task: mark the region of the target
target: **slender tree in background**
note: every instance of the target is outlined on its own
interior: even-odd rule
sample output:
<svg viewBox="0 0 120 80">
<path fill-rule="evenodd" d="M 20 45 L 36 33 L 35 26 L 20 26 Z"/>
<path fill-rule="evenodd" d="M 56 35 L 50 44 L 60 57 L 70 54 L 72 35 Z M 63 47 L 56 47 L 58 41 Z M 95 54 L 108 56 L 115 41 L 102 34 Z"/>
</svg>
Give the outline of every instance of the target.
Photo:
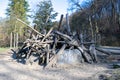
<svg viewBox="0 0 120 80">
<path fill-rule="evenodd" d="M 38 9 L 35 14 L 34 19 L 34 21 L 33 21 L 37 26 L 39 30 L 39 31 L 44 28 L 47 29 L 48 29 L 54 25 L 54 22 L 51 20 L 54 20 L 56 18 L 57 14 L 53 9 L 52 6 L 51 0 L 43 0 L 45 1 L 40 1 L 38 5 L 37 4 Z"/>
<path fill-rule="evenodd" d="M 25 22 L 28 22 L 27 17 L 28 17 L 27 12 L 29 11 L 28 6 L 29 8 L 28 2 L 25 0 L 9 0 L 8 9 L 7 7 L 6 14 L 8 18 L 9 18 L 7 22 L 6 20 L 6 24 L 9 25 L 7 27 L 7 31 L 8 35 L 10 42 L 9 40 L 10 44 L 10 47 L 14 47 L 12 46 L 17 47 L 18 47 L 18 37 L 19 39 L 19 40 L 21 43 L 24 39 L 24 35 L 25 31 L 24 29 L 26 28 L 26 25 L 23 24 L 19 22 L 18 22 L 16 18 L 18 18 Z M 19 34 L 19 37 L 18 36 Z"/>
<path fill-rule="evenodd" d="M 25 0 L 9 0 L 9 2 L 8 7 L 6 11 L 8 11 L 6 13 L 9 18 L 10 31 L 9 29 L 10 33 L 11 31 L 15 31 L 16 29 L 16 32 L 22 32 L 20 31 L 22 27 L 23 29 L 24 27 L 25 26 L 21 24 L 16 21 L 16 18 L 18 18 L 26 22 L 28 22 L 27 19 L 28 16 L 27 13 L 29 11 L 28 6 L 29 8 L 28 2 Z"/>
<path fill-rule="evenodd" d="M 29 11 L 28 6 L 29 8 L 28 2 L 25 0 L 9 0 L 9 4 L 8 5 L 9 7 L 7 9 L 7 13 L 6 14 L 10 17 L 14 17 L 12 16 L 19 18 L 24 21 L 27 21 L 27 16 L 28 18 L 27 12 Z"/>
</svg>

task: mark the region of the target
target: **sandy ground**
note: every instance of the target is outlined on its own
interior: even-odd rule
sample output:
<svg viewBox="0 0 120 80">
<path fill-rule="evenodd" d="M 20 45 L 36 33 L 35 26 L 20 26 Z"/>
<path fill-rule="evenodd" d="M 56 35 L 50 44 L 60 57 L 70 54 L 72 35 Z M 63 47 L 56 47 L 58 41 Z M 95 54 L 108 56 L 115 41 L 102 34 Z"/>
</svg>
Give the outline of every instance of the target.
<svg viewBox="0 0 120 80">
<path fill-rule="evenodd" d="M 109 76 L 109 74 L 107 74 L 104 72 L 110 70 L 107 65 L 103 64 L 99 63 L 101 64 L 85 64 L 73 65 L 75 66 L 71 65 L 66 65 L 66 66 L 62 64 L 61 64 L 57 67 L 47 69 L 43 69 L 43 67 L 36 64 L 31 65 L 29 64 L 22 64 L 15 61 L 17 60 L 14 60 L 11 56 L 13 55 L 9 53 L 0 53 L 0 80 L 99 80 L 97 79 L 101 80 L 103 79 L 99 79 L 99 75 L 101 74 L 105 74 Z"/>
</svg>

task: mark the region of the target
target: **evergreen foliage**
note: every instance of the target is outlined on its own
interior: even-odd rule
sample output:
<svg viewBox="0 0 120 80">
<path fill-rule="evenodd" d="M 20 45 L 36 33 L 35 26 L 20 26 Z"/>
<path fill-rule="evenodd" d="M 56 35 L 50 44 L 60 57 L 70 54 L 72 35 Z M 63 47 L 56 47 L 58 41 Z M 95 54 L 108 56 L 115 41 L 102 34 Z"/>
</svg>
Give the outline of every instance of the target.
<svg viewBox="0 0 120 80">
<path fill-rule="evenodd" d="M 27 13 L 29 10 L 28 8 L 29 6 L 26 0 L 9 0 L 9 4 L 8 5 L 9 7 L 7 9 L 7 13 L 6 14 L 10 17 L 16 17 L 24 21 L 26 21 L 28 16 Z"/>
<path fill-rule="evenodd" d="M 57 15 L 57 13 L 53 10 L 51 0 L 43 0 L 45 1 L 40 1 L 38 5 L 37 4 L 38 9 L 35 14 L 34 19 L 33 23 L 34 22 L 36 24 L 39 31 L 43 29 L 47 29 L 47 30 L 54 25 L 54 22 L 53 21 Z"/>
<path fill-rule="evenodd" d="M 25 0 L 9 0 L 9 2 L 8 7 L 6 11 L 7 11 L 6 14 L 9 18 L 9 21 L 7 21 L 8 26 L 9 25 L 8 29 L 9 27 L 8 33 L 14 32 L 18 32 L 21 36 L 23 34 L 24 30 L 22 29 L 26 26 L 22 24 L 15 19 L 18 18 L 26 22 L 28 22 L 27 17 L 28 17 L 27 12 L 29 11 L 28 6 L 29 8 L 28 2 Z"/>
</svg>

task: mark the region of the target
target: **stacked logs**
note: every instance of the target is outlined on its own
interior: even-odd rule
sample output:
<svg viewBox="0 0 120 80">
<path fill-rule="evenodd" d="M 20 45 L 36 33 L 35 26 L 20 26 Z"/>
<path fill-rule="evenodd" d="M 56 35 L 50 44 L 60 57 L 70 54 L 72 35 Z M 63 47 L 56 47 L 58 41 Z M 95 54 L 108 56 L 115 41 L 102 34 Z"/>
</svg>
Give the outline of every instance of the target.
<svg viewBox="0 0 120 80">
<path fill-rule="evenodd" d="M 16 51 L 16 59 L 19 61 L 24 60 L 28 60 L 32 57 L 34 56 L 34 58 L 35 56 L 37 61 L 38 59 L 39 64 L 45 64 L 46 66 L 50 66 L 55 63 L 59 54 L 62 54 L 65 49 L 78 49 L 81 53 L 84 60 L 86 62 L 90 63 L 92 58 L 92 61 L 96 61 L 95 58 L 94 54 L 92 53 L 90 54 L 89 50 L 86 50 L 81 47 L 78 39 L 75 38 L 75 36 L 69 36 L 58 31 L 54 31 L 52 27 L 49 32 L 47 34 L 43 34 L 39 35 L 41 34 L 36 35 L 36 36 L 32 34 L 32 37 L 26 40 L 23 45 L 18 51 L 17 53 Z M 91 57 L 90 59 L 88 56 L 89 54 Z"/>
<path fill-rule="evenodd" d="M 65 49 L 77 49 L 81 52 L 82 56 L 82 57 L 85 63 L 86 62 L 90 63 L 92 62 L 96 62 L 97 60 L 96 54 L 93 52 L 91 52 L 92 50 L 84 48 L 82 44 L 82 47 L 79 39 L 79 36 L 75 35 L 73 35 L 69 34 L 69 32 L 66 34 L 62 32 L 61 33 L 59 29 L 55 31 L 53 26 L 47 33 L 42 33 L 35 31 L 37 30 L 32 29 L 32 31 L 30 33 L 30 37 L 26 40 L 21 48 L 17 51 L 15 53 L 17 61 L 22 61 L 29 62 L 27 61 L 31 62 L 30 59 L 34 57 L 37 58 L 33 61 L 32 62 L 39 61 L 37 62 L 41 65 L 45 65 L 45 67 L 49 67 L 55 64 L 57 60 L 59 54 L 62 54 Z M 33 33 L 34 32 L 36 33 Z"/>
</svg>

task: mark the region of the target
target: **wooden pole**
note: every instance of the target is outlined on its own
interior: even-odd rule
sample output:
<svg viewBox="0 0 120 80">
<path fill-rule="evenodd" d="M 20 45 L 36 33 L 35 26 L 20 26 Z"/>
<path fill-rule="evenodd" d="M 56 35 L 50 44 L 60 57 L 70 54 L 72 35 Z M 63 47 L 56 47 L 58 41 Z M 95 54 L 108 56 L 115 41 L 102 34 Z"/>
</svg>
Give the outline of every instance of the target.
<svg viewBox="0 0 120 80">
<path fill-rule="evenodd" d="M 93 29 L 92 20 L 91 22 L 91 17 L 89 17 L 90 26 L 92 38 L 92 42 L 94 40 Z"/>
<path fill-rule="evenodd" d="M 16 46 L 18 49 L 18 33 L 16 33 Z"/>
<path fill-rule="evenodd" d="M 58 27 L 58 29 L 59 31 L 62 23 L 63 17 L 63 16 L 62 14 L 60 20 Z"/>
<path fill-rule="evenodd" d="M 16 36 L 14 32 L 14 41 L 13 39 L 14 43 L 14 49 L 16 46 Z"/>
<path fill-rule="evenodd" d="M 10 48 L 14 47 L 12 45 L 13 35 L 11 31 L 10 38 Z"/>
<path fill-rule="evenodd" d="M 81 32 L 80 37 L 80 41 L 82 44 L 81 46 L 83 47 L 83 41 L 84 43 L 83 38 L 83 34 Z"/>
<path fill-rule="evenodd" d="M 44 37 L 41 42 L 43 42 L 50 34 L 54 28 L 53 26 Z"/>
<path fill-rule="evenodd" d="M 70 33 L 71 35 L 71 31 L 69 23 L 69 17 L 67 12 L 66 17 L 67 31 L 69 35 Z"/>
<path fill-rule="evenodd" d="M 40 35 L 44 35 L 40 33 L 31 26 L 26 23 L 23 21 L 17 18 L 18 21 L 26 25 L 27 26 Z"/>
<path fill-rule="evenodd" d="M 47 45 L 47 51 L 48 49 L 47 56 L 46 60 L 47 58 L 46 63 L 47 65 L 49 62 L 49 53 L 50 55 L 49 51 L 49 47 L 51 46 Z"/>
</svg>

